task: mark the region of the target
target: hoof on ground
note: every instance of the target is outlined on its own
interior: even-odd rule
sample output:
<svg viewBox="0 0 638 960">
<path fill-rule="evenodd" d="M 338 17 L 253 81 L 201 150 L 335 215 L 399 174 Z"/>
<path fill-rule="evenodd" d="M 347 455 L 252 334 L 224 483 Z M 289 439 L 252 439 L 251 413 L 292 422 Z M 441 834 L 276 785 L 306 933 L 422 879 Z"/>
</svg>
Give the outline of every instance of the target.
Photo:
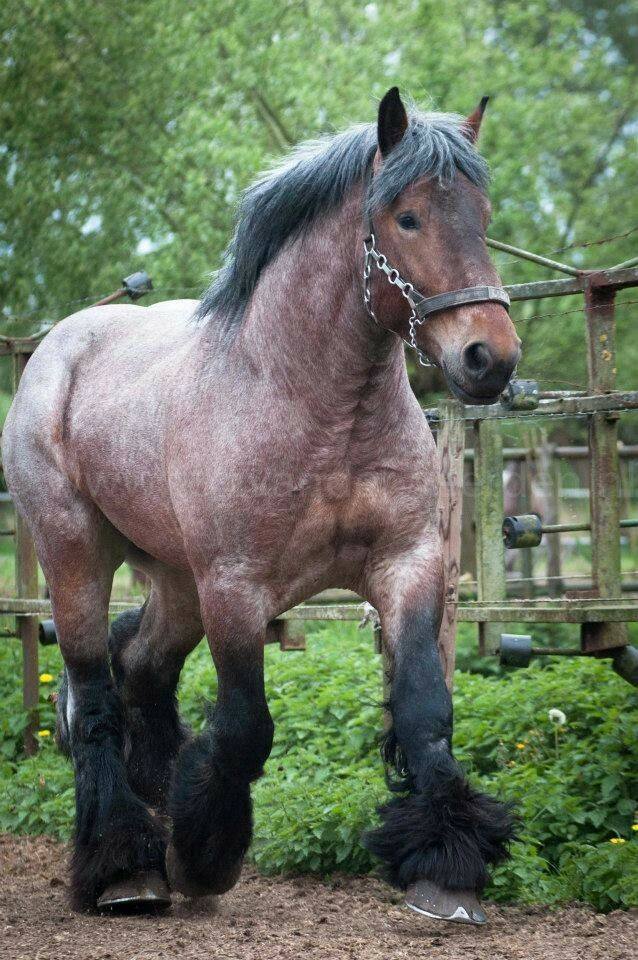
<svg viewBox="0 0 638 960">
<path fill-rule="evenodd" d="M 97 910 L 106 910 L 122 913 L 136 913 L 151 912 L 168 908 L 171 903 L 170 891 L 164 878 L 157 871 L 151 871 L 110 885 L 106 888 L 97 901 Z"/>
<path fill-rule="evenodd" d="M 431 918 L 461 923 L 481 925 L 487 922 L 487 918 L 474 891 L 467 891 L 447 890 L 429 881 L 421 880 L 411 885 L 407 890 L 405 902 L 408 907 L 416 912 Z"/>
<path fill-rule="evenodd" d="M 183 866 L 178 854 L 173 845 L 169 844 L 166 854 L 166 868 L 169 884 L 171 889 L 191 898 L 213 895 L 221 895 L 231 889 L 238 881 L 241 873 L 242 863 L 241 859 L 234 863 L 224 874 L 220 873 L 203 883 L 189 877 Z"/>
</svg>

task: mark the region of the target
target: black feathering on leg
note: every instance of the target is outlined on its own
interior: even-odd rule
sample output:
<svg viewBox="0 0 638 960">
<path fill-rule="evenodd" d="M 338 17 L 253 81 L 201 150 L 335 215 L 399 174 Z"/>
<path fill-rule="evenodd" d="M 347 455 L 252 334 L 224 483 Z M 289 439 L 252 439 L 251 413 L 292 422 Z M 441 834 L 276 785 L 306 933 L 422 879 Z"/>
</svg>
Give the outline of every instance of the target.
<svg viewBox="0 0 638 960">
<path fill-rule="evenodd" d="M 388 785 L 396 796 L 379 809 L 381 824 L 364 837 L 364 845 L 383 862 L 387 879 L 402 890 L 419 880 L 428 880 L 445 889 L 480 891 L 488 881 L 488 867 L 508 857 L 508 845 L 515 835 L 515 821 L 510 807 L 474 789 L 468 782 L 452 754 L 453 708 L 451 696 L 446 684 L 437 645 L 440 615 L 438 606 L 424 607 L 404 614 L 393 660 L 390 697 L 386 707 L 394 721 L 382 744 L 382 756 L 388 772 Z"/>
<path fill-rule="evenodd" d="M 235 884 L 238 870 L 251 842 L 252 832 L 252 809 L 249 780 L 230 775 L 214 739 L 208 732 L 182 747 L 170 796 L 169 811 L 173 824 L 173 842 L 189 881 L 212 893 L 222 894 Z"/>
<path fill-rule="evenodd" d="M 102 823 L 103 835 L 97 834 L 95 830 L 84 831 L 76 830 L 75 841 L 71 861 L 71 897 L 74 908 L 83 911 L 95 909 L 97 900 L 107 887 L 122 880 L 153 871 L 165 876 L 165 865 L 166 837 L 164 828 L 159 821 L 151 817 L 142 803 L 131 795 L 113 803 L 108 816 Z"/>
<path fill-rule="evenodd" d="M 249 784 L 260 776 L 272 745 L 273 725 L 265 700 L 254 703 L 241 699 L 233 703 L 217 704 L 211 709 L 207 726 L 201 735 L 182 747 L 175 769 L 168 808 L 173 824 L 172 840 L 181 873 L 188 882 L 210 893 L 223 893 L 237 882 L 242 861 L 252 838 L 252 808 Z"/>
<path fill-rule="evenodd" d="M 427 879 L 447 889 L 472 890 L 481 891 L 488 880 L 488 865 L 501 862 L 508 857 L 508 845 L 515 835 L 515 821 L 510 807 L 472 788 L 449 753 L 439 752 L 432 757 L 430 778 L 420 791 L 397 796 L 378 810 L 383 823 L 364 837 L 365 846 L 384 863 L 384 871 L 389 882 L 403 890 L 419 879 Z"/>
<path fill-rule="evenodd" d="M 109 884 L 149 871 L 157 871 L 163 875 L 166 843 L 165 830 L 133 793 L 128 785 L 121 755 L 121 710 L 118 696 L 108 682 L 86 688 L 78 695 L 70 728 L 72 753 L 75 769 L 76 807 L 75 839 L 71 865 L 71 890 L 73 905 L 80 910 L 94 909 L 99 896 Z"/>
<path fill-rule="evenodd" d="M 174 692 L 168 691 L 152 705 L 126 706 L 126 729 L 124 748 L 124 755 L 128 779 L 133 790 L 142 800 L 161 811 L 166 808 L 173 766 L 182 745 L 189 739 L 190 731 L 180 720 Z"/>
<path fill-rule="evenodd" d="M 161 810 L 166 807 L 173 765 L 181 747 L 191 736 L 190 729 L 180 720 L 176 691 L 183 660 L 165 658 L 162 671 L 155 673 L 146 666 L 134 674 L 124 669 L 121 656 L 128 644 L 138 633 L 144 612 L 143 606 L 138 609 L 124 612 L 112 623 L 109 636 L 109 649 L 115 680 L 124 701 L 124 734 L 123 749 L 129 783 L 136 794 L 148 804 Z"/>
</svg>

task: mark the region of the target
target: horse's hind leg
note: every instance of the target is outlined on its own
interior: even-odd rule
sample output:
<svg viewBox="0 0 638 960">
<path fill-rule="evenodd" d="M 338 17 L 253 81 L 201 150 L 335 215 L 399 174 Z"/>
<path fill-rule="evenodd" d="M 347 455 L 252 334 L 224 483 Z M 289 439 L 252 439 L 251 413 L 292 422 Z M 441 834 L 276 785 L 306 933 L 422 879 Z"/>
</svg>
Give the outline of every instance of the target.
<svg viewBox="0 0 638 960">
<path fill-rule="evenodd" d="M 199 587 L 204 624 L 218 674 L 218 696 L 204 732 L 183 747 L 178 758 L 169 803 L 173 826 L 172 843 L 166 856 L 170 886 L 187 895 L 225 892 L 237 881 L 252 834 L 250 783 L 260 776 L 272 745 L 273 725 L 265 698 L 263 668 L 263 654 L 266 626 L 247 601 L 247 590 L 217 592 L 209 583 Z"/>
<path fill-rule="evenodd" d="M 107 652 L 108 609 L 113 573 L 124 557 L 125 542 L 91 502 L 85 500 L 60 478 L 60 485 L 47 491 L 46 510 L 34 514 L 33 530 L 39 557 L 50 589 L 55 624 L 66 669 L 65 717 L 63 726 L 68 730 L 68 745 L 75 769 L 76 816 L 74 846 L 71 868 L 73 904 L 79 909 L 95 909 L 106 892 L 126 880 L 132 883 L 128 902 L 166 904 L 168 895 L 163 883 L 165 838 L 163 829 L 131 789 L 127 781 L 122 752 L 122 713 L 120 701 L 112 681 Z M 149 890 L 149 878 L 156 886 Z"/>
<path fill-rule="evenodd" d="M 180 721 L 176 698 L 176 687 L 185 658 L 200 640 L 203 635 L 198 596 L 192 574 L 172 569 L 153 561 L 149 561 L 143 566 L 152 583 L 150 597 L 141 608 L 123 613 L 111 626 L 109 646 L 114 677 L 123 703 L 125 720 L 124 754 L 129 783 L 135 792 L 151 806 L 164 808 L 174 762 L 182 743 L 187 739 L 187 730 Z"/>
</svg>

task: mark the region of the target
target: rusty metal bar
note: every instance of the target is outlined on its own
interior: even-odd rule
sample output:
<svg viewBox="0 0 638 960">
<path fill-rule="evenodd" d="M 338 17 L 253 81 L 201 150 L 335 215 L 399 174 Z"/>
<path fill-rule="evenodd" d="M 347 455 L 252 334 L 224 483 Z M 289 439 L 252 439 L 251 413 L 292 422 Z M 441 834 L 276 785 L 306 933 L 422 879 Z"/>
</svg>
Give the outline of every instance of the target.
<svg viewBox="0 0 638 960">
<path fill-rule="evenodd" d="M 127 294 L 127 290 L 124 288 L 120 288 L 112 293 L 93 304 L 90 306 L 104 306 L 118 301 Z"/>
<path fill-rule="evenodd" d="M 594 275 L 596 284 L 600 287 L 609 287 L 617 290 L 627 287 L 638 286 L 638 269 L 633 266 L 621 269 L 621 265 L 614 268 L 600 271 L 593 274 L 584 273 L 577 277 L 565 279 L 544 281 L 537 281 L 521 284 L 509 285 L 505 287 L 512 301 L 523 301 L 579 294 L 584 293 L 590 278 Z"/>
</svg>

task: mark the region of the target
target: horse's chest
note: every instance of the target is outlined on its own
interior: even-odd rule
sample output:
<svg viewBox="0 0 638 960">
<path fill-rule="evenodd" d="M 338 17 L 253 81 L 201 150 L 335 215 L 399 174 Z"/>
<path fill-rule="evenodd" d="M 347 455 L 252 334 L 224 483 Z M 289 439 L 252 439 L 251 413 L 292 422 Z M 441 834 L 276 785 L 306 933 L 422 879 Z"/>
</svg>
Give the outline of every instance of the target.
<svg viewBox="0 0 638 960">
<path fill-rule="evenodd" d="M 300 543 L 306 543 L 309 550 L 318 549 L 330 556 L 335 556 L 341 559 L 357 559 L 371 547 L 379 536 L 396 524 L 396 505 L 390 485 L 381 474 L 360 475 L 346 469 L 336 469 L 313 482 L 305 492 L 297 526 L 297 532 Z"/>
</svg>

